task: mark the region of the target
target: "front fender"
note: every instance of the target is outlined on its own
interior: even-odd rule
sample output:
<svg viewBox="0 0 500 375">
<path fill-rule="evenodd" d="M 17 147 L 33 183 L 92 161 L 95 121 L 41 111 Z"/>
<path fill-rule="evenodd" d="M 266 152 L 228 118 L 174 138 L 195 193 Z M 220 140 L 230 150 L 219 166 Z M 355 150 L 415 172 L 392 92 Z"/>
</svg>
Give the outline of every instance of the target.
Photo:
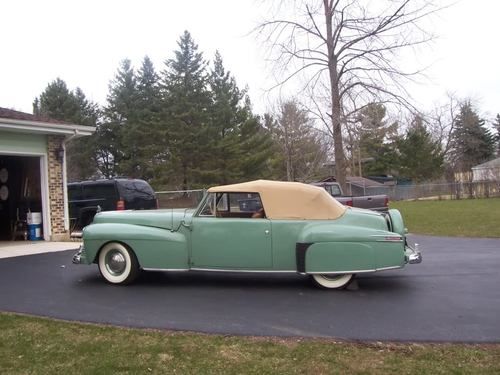
<svg viewBox="0 0 500 375">
<path fill-rule="evenodd" d="M 170 269 L 188 269 L 188 249 L 186 235 L 180 231 L 174 232 L 167 229 L 130 224 L 120 223 L 99 223 L 97 224 L 92 224 L 84 228 L 83 235 L 83 239 L 86 258 L 87 263 L 97 262 L 98 251 L 107 243 L 112 242 L 119 242 L 124 244 L 133 250 L 137 258 L 141 268 Z"/>
</svg>

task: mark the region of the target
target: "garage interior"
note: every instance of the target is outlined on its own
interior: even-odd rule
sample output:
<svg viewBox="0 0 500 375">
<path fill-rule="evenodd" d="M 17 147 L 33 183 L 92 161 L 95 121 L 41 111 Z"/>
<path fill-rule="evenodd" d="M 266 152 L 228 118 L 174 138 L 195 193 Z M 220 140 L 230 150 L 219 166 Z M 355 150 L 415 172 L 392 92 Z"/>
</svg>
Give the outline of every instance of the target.
<svg viewBox="0 0 500 375">
<path fill-rule="evenodd" d="M 40 167 L 41 169 L 40 157 L 26 156 L 0 155 L 0 241 L 25 240 L 29 238 L 27 218 L 29 212 L 33 212 L 42 213 L 41 180 Z"/>
</svg>

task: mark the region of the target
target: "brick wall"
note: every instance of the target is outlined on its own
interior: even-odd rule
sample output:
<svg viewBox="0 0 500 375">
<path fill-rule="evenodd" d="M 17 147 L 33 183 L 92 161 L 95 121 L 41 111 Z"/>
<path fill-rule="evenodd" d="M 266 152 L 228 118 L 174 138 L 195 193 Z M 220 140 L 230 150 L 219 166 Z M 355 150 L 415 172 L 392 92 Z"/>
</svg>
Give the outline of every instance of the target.
<svg viewBox="0 0 500 375">
<path fill-rule="evenodd" d="M 69 234 L 64 227 L 64 198 L 62 162 L 58 157 L 58 151 L 61 147 L 64 137 L 60 136 L 52 136 L 48 135 L 48 173 L 49 199 L 52 233 L 51 240 L 56 241 L 69 240 Z"/>
</svg>

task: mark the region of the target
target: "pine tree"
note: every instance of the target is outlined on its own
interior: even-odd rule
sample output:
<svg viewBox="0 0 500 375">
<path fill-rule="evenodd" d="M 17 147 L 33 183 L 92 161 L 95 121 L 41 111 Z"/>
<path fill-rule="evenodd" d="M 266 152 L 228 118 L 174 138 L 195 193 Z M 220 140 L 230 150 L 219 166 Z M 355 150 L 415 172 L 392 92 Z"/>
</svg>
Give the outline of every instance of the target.
<svg viewBox="0 0 500 375">
<path fill-rule="evenodd" d="M 495 155 L 495 141 L 493 136 L 489 130 L 484 127 L 485 121 L 481 119 L 473 107 L 469 100 L 461 104 L 460 111 L 455 121 L 456 125 L 452 137 L 452 155 L 454 166 L 456 171 L 467 172 L 474 166 L 490 160 Z"/>
<path fill-rule="evenodd" d="M 131 175 L 152 181 L 161 170 L 158 166 L 165 148 L 165 138 L 161 132 L 159 125 L 160 119 L 160 111 L 161 105 L 160 100 L 159 77 L 156 72 L 152 61 L 146 56 L 143 60 L 142 65 L 137 74 L 136 80 L 137 84 L 137 95 L 134 118 L 137 120 L 129 123 L 125 133 L 121 141 L 128 146 L 132 145 L 131 149 L 133 153 L 126 164 Z"/>
<path fill-rule="evenodd" d="M 500 157 L 500 114 L 497 114 L 495 119 L 493 123 L 493 126 L 497 134 L 496 135 L 497 148 L 496 153 L 497 156 Z"/>
<path fill-rule="evenodd" d="M 209 145 L 211 157 L 206 165 L 207 172 L 205 178 L 209 184 L 225 184 L 237 181 L 241 179 L 240 165 L 245 162 L 241 160 L 242 145 L 239 137 L 243 126 L 252 116 L 249 101 L 247 101 L 246 90 L 240 90 L 230 72 L 225 71 L 222 58 L 218 50 L 215 55 L 214 66 L 208 78 L 211 97 L 211 104 L 209 110 L 210 119 L 207 137 L 210 141 Z"/>
<path fill-rule="evenodd" d="M 105 173 L 112 176 L 119 174 L 136 177 L 140 177 L 138 174 L 136 161 L 139 147 L 141 147 L 140 143 L 135 139 L 134 135 L 138 120 L 137 114 L 138 100 L 137 87 L 135 74 L 130 60 L 126 59 L 122 61 L 113 81 L 109 84 L 109 93 L 107 99 L 107 105 L 104 110 L 106 120 L 100 128 L 100 142 L 99 146 L 100 162 Z"/>
<path fill-rule="evenodd" d="M 72 141 L 67 144 L 68 176 L 68 181 L 75 181 L 87 179 L 96 175 L 97 170 L 96 147 L 98 134 L 94 133 L 93 135 L 86 137 L 78 138 Z M 79 110 L 72 119 L 76 124 L 94 126 L 99 126 L 100 110 L 98 105 L 88 100 L 83 92 L 80 88 L 76 88 L 73 95 Z"/>
<path fill-rule="evenodd" d="M 443 171 L 444 157 L 439 142 L 434 141 L 420 116 L 415 116 L 404 137 L 397 141 L 399 156 L 399 175 L 405 177 L 412 179 L 416 183 L 417 183 L 437 177 L 441 175 Z"/>
<path fill-rule="evenodd" d="M 77 87 L 73 93 L 68 89 L 66 84 L 62 79 L 58 78 L 50 83 L 40 97 L 35 99 L 33 105 L 33 113 L 38 116 L 59 120 L 76 124 L 83 125 L 95 126 L 99 123 L 100 111 L 98 105 L 86 99 L 85 95 L 81 89 Z M 69 181 L 86 179 L 96 174 L 97 166 L 95 155 L 95 147 L 98 136 L 94 135 L 73 140 L 66 144 L 67 164 L 67 169 L 68 177 Z"/>
<path fill-rule="evenodd" d="M 178 49 L 175 53 L 175 57 L 166 61 L 166 68 L 163 72 L 162 79 L 164 94 L 164 108 L 162 120 L 168 127 L 169 165 L 172 171 L 172 176 L 181 176 L 179 183 L 183 189 L 191 188 L 199 184 L 200 176 L 204 171 L 203 161 L 211 157 L 204 137 L 207 131 L 208 115 L 207 111 L 210 104 L 210 96 L 206 86 L 207 81 L 206 64 L 202 54 L 193 40 L 189 32 L 185 31 L 178 43 Z"/>
<path fill-rule="evenodd" d="M 239 172 L 238 176 L 239 180 L 249 180 L 273 177 L 272 160 L 273 154 L 276 150 L 275 144 L 272 138 L 271 132 L 262 125 L 259 117 L 255 116 L 251 116 L 248 120 L 243 123 L 238 135 L 240 148 L 239 153 L 239 158 L 240 162 L 238 168 Z"/>
<path fill-rule="evenodd" d="M 373 103 L 363 108 L 360 112 L 358 119 L 360 126 L 358 144 L 357 161 L 357 165 L 368 159 L 373 160 L 361 166 L 363 175 L 377 175 L 390 173 L 392 169 L 395 158 L 395 146 L 396 134 L 398 123 L 388 123 L 386 119 L 386 109 L 383 104 Z"/>
</svg>

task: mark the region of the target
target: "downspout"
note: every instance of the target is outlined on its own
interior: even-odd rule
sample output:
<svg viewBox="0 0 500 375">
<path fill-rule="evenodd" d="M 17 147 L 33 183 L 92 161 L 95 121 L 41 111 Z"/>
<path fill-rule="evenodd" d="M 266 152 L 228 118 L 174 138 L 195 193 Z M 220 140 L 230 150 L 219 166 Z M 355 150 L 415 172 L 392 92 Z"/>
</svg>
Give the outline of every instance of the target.
<svg viewBox="0 0 500 375">
<path fill-rule="evenodd" d="M 66 142 L 70 141 L 78 136 L 78 130 L 75 129 L 73 134 L 65 138 L 62 143 L 63 154 L 62 167 L 63 186 L 64 202 L 64 227 L 65 231 L 69 231 L 69 207 L 68 202 L 67 179 L 67 173 L 66 150 Z"/>
</svg>

